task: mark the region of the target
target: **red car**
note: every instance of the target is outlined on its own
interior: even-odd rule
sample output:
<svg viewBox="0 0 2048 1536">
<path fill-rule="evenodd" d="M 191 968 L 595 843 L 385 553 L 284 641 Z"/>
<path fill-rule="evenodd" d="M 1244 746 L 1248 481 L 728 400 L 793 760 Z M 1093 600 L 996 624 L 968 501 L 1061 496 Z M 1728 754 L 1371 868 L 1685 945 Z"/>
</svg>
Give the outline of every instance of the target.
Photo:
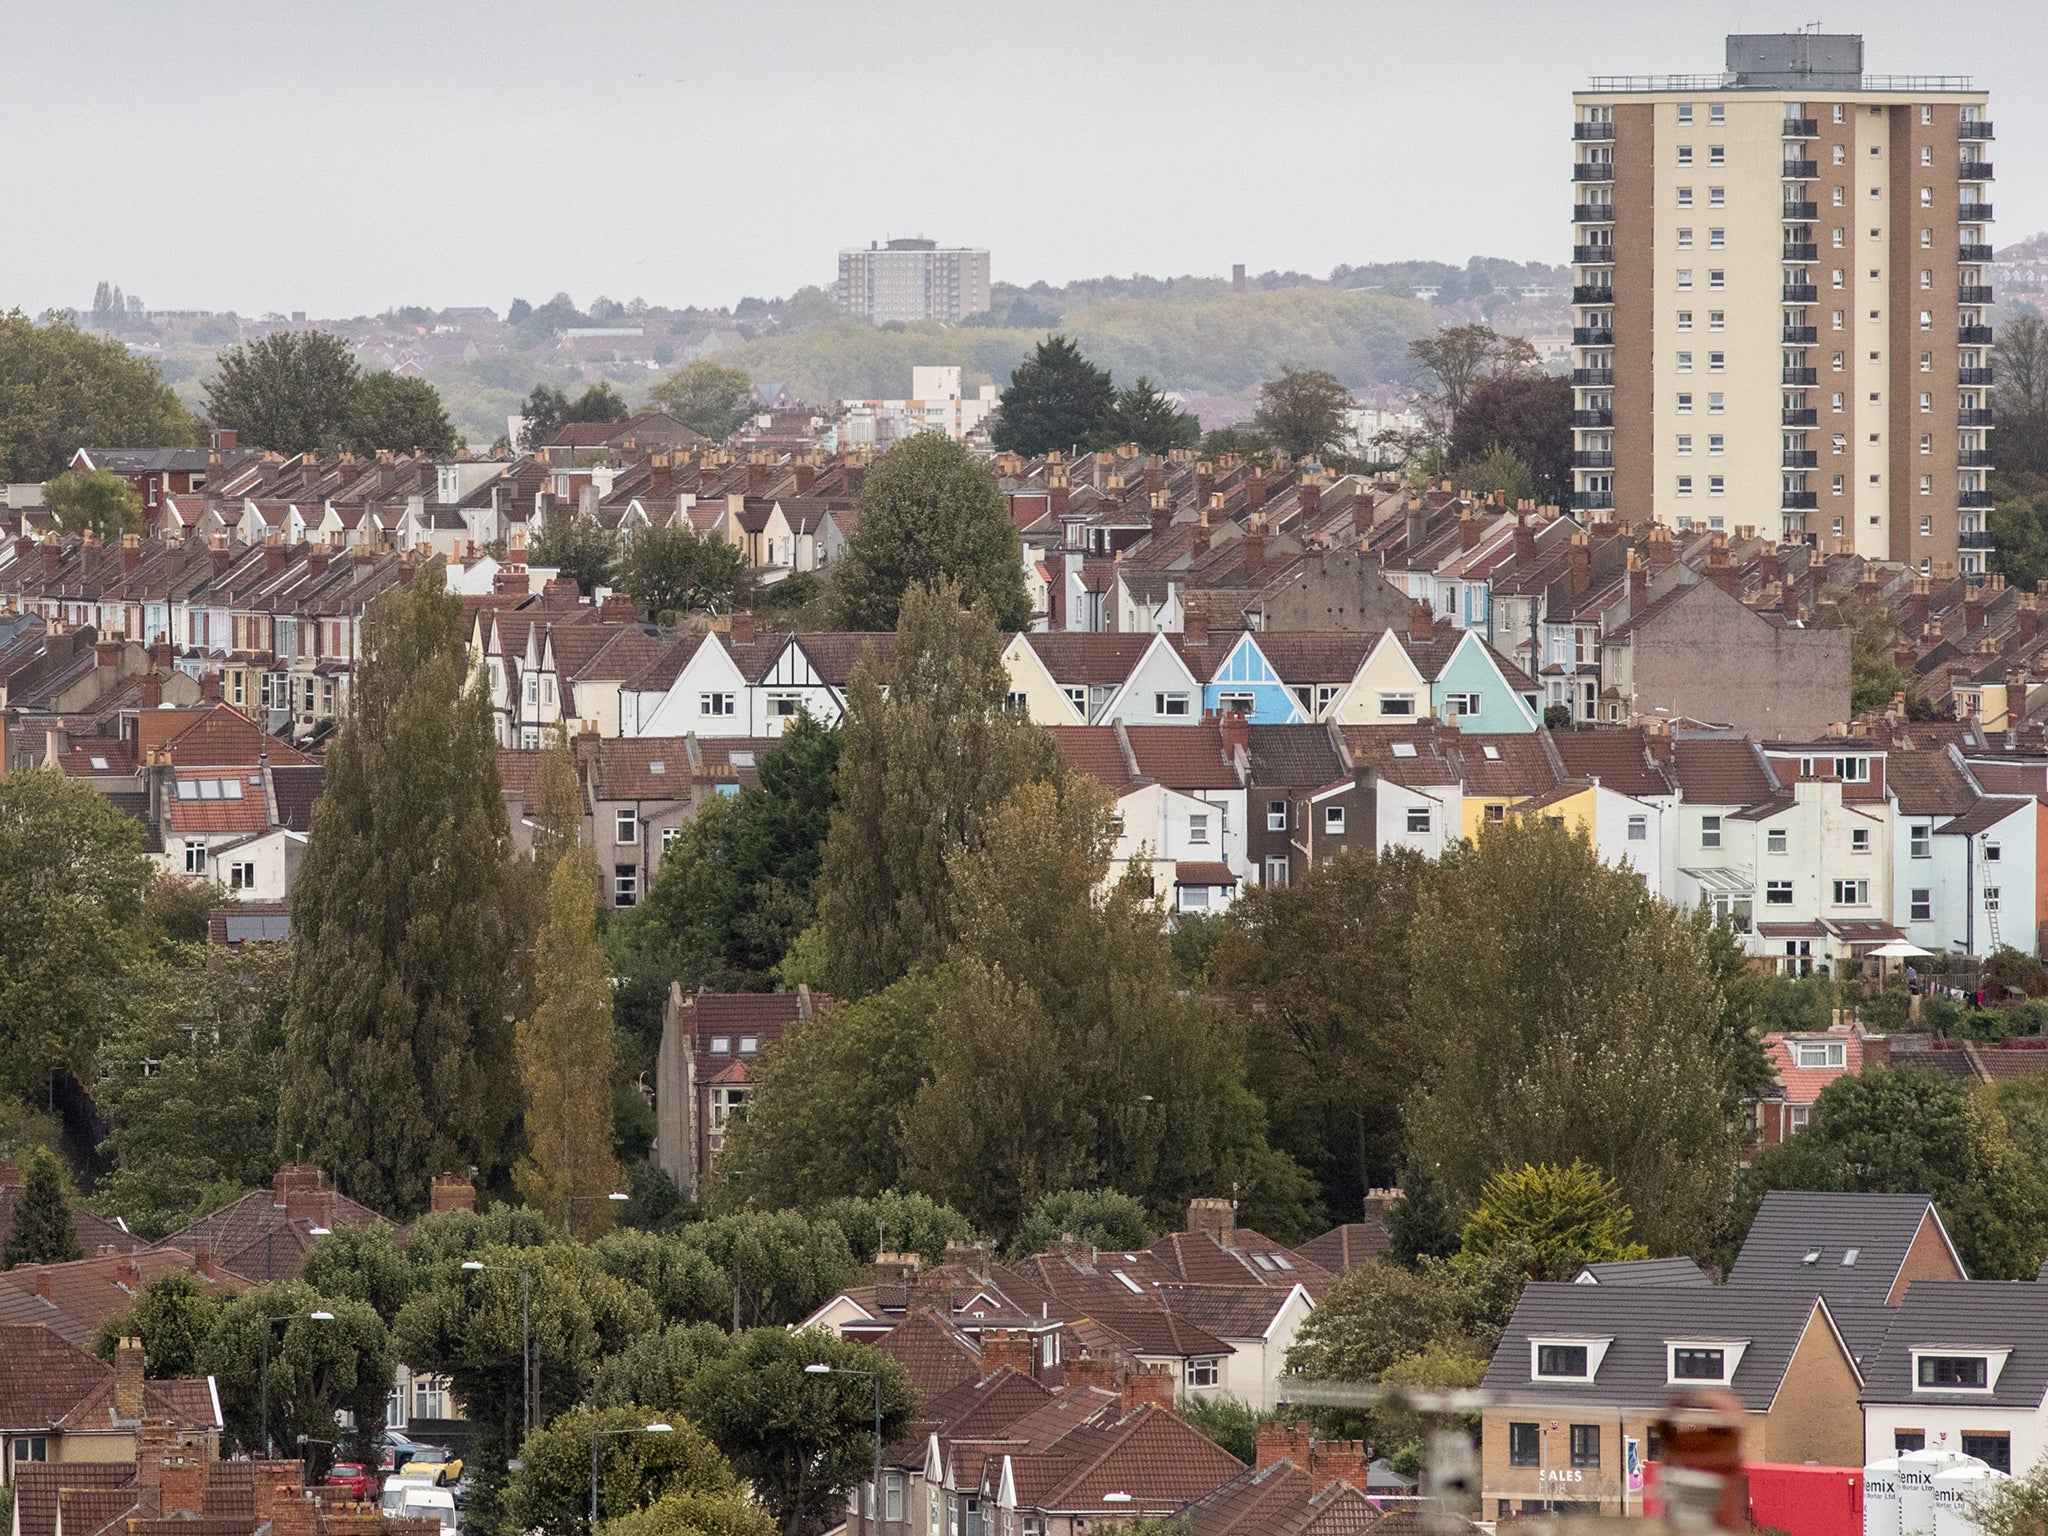
<svg viewBox="0 0 2048 1536">
<path fill-rule="evenodd" d="M 350 1497 L 356 1500 L 368 1500 L 375 1496 L 375 1479 L 372 1473 L 360 1463 L 341 1462 L 333 1465 L 326 1475 L 325 1482 L 326 1486 L 342 1488 L 348 1490 Z"/>
</svg>

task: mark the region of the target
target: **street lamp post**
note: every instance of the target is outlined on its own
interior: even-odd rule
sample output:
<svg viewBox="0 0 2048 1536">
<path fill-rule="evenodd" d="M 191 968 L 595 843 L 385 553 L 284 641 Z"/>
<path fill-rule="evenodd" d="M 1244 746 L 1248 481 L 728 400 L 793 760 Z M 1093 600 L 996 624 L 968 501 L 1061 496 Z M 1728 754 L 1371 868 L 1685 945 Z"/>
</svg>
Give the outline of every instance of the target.
<svg viewBox="0 0 2048 1536">
<path fill-rule="evenodd" d="M 813 1363 L 805 1366 L 806 1373 L 817 1375 L 839 1374 L 869 1378 L 873 1389 L 874 1438 L 872 1488 L 867 1529 L 869 1536 L 880 1529 L 883 1496 L 882 1475 L 882 1400 L 881 1377 L 879 1372 L 836 1367 L 823 1363 Z"/>
<path fill-rule="evenodd" d="M 672 1426 L 663 1422 L 655 1422 L 643 1426 L 594 1430 L 591 1435 L 590 1480 L 591 1491 L 589 1525 L 591 1536 L 595 1536 L 599 1515 L 598 1453 L 601 1438 L 630 1435 L 639 1433 L 664 1434 L 672 1432 Z"/>
<path fill-rule="evenodd" d="M 273 1451 L 268 1422 L 268 1390 L 270 1329 L 276 1324 L 305 1319 L 321 1322 L 333 1321 L 334 1316 L 331 1312 L 320 1310 L 273 1317 L 265 1317 L 261 1322 L 260 1406 L 261 1440 L 265 1459 L 271 1458 Z"/>
<path fill-rule="evenodd" d="M 614 1191 L 601 1195 L 571 1193 L 565 1196 L 565 1231 L 573 1239 L 573 1205 L 578 1200 L 591 1201 L 604 1200 L 618 1204 L 626 1203 L 631 1197 L 624 1191 Z"/>
<path fill-rule="evenodd" d="M 530 1339 L 530 1271 L 524 1267 L 489 1265 L 476 1260 L 467 1260 L 459 1266 L 466 1272 L 492 1271 L 518 1274 L 521 1279 L 523 1421 L 522 1449 L 526 1438 L 530 1438 L 532 1430 L 532 1380 L 533 1374 Z"/>
</svg>

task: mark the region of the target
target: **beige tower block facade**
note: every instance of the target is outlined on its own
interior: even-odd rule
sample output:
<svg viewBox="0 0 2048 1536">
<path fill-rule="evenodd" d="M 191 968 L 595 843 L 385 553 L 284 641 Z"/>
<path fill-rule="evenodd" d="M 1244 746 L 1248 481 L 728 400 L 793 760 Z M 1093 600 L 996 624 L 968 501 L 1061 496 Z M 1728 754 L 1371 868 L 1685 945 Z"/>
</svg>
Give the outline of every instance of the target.
<svg viewBox="0 0 2048 1536">
<path fill-rule="evenodd" d="M 1575 505 L 1587 514 L 1685 527 L 1775 529 L 1784 539 L 1971 575 L 1986 569 L 1992 330 L 1988 327 L 1991 199 L 1989 99 L 1963 78 L 1864 76 L 1860 38 L 1796 35 L 1729 38 L 1728 68 L 1721 76 L 1600 78 L 1574 98 Z"/>
</svg>

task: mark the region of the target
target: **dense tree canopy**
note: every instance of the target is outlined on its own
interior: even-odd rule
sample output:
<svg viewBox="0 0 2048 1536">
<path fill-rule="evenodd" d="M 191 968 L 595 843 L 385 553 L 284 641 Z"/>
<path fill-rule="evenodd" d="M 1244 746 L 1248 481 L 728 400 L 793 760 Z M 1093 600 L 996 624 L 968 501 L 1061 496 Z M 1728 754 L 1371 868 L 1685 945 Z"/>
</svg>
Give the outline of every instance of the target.
<svg viewBox="0 0 2048 1536">
<path fill-rule="evenodd" d="M 1030 618 L 1017 530 L 986 466 L 961 445 L 937 433 L 922 433 L 898 444 L 871 466 L 856 500 L 860 518 L 833 577 L 841 627 L 856 630 L 893 629 L 908 588 L 954 583 L 967 606 L 986 601 L 999 628 L 1021 629 Z"/>
<path fill-rule="evenodd" d="M 22 1170 L 21 1192 L 14 1202 L 13 1217 L 5 1247 L 0 1250 L 0 1267 L 11 1268 L 18 1264 L 60 1263 L 84 1257 L 71 1214 L 65 1176 L 57 1157 L 47 1148 L 37 1147 L 29 1155 Z"/>
<path fill-rule="evenodd" d="M 1505 1170 L 1488 1180 L 1462 1234 L 1461 1257 L 1467 1261 L 1523 1254 L 1532 1279 L 1571 1281 L 1586 1264 L 1649 1258 L 1648 1248 L 1629 1239 L 1633 1216 L 1614 1182 L 1580 1160 L 1568 1165 L 1545 1164 Z"/>
<path fill-rule="evenodd" d="M 277 331 L 233 348 L 216 358 L 216 376 L 205 385 L 206 410 L 214 425 L 236 429 L 240 446 L 267 448 L 284 454 L 393 451 L 445 454 L 455 449 L 455 436 L 434 385 L 384 372 L 364 374 L 345 339 L 320 330 Z"/>
<path fill-rule="evenodd" d="M 519 1095 L 507 1009 L 513 938 L 507 918 L 509 840 L 488 697 L 471 686 L 459 601 L 443 590 L 439 564 L 430 562 L 406 585 L 374 603 L 366 620 L 349 715 L 327 753 L 325 785 L 294 891 L 295 971 L 285 1029 L 287 1054 L 297 1067 L 283 1082 L 281 1141 L 332 1172 L 343 1189 L 379 1209 L 409 1215 L 423 1208 L 433 1174 L 474 1165 L 501 1179 L 517 1151 Z"/>
<path fill-rule="evenodd" d="M 1117 444 L 1135 444 L 1145 453 L 1164 454 L 1175 448 L 1192 448 L 1200 439 L 1200 424 L 1193 414 L 1180 410 L 1143 374 L 1132 385 L 1118 392 L 1109 413 L 1107 436 Z"/>
<path fill-rule="evenodd" d="M 639 528 L 626 542 L 616 561 L 616 582 L 632 596 L 639 611 L 647 618 L 666 620 L 682 614 L 728 612 L 749 602 L 753 589 L 752 570 L 743 551 L 730 541 L 685 524 Z"/>
<path fill-rule="evenodd" d="M 1508 451 L 1528 467 L 1532 480 L 1530 495 L 1549 505 L 1566 505 L 1572 488 L 1570 458 L 1573 440 L 1570 421 L 1574 395 L 1569 377 L 1532 374 L 1511 374 L 1481 379 L 1471 386 L 1453 419 L 1448 453 L 1454 467 L 1479 463 L 1496 451 Z M 1475 485 L 1477 491 L 1495 488 Z"/>
<path fill-rule="evenodd" d="M 1117 397 L 1110 374 L 1089 361 L 1071 339 L 1057 334 L 1040 342 L 1034 354 L 1016 366 L 1002 395 L 1000 411 L 991 429 L 991 440 L 997 448 L 1035 457 L 1054 450 L 1069 454 L 1102 444 Z"/>
<path fill-rule="evenodd" d="M 529 567 L 556 570 L 564 578 L 576 581 L 581 596 L 591 597 L 599 587 L 610 586 L 619 553 L 616 537 L 598 519 L 580 509 L 567 509 L 549 516 L 527 550 Z"/>
<path fill-rule="evenodd" d="M 42 482 L 64 472 L 77 448 L 106 449 L 185 446 L 193 440 L 193 421 L 151 360 L 132 354 L 114 337 L 91 334 L 62 318 L 39 324 L 17 309 L 0 313 L 0 482 Z"/>
<path fill-rule="evenodd" d="M 89 532 L 103 539 L 118 539 L 121 534 L 142 531 L 143 509 L 141 498 L 126 479 L 107 471 L 73 469 L 45 483 L 44 500 L 63 532 L 75 534 Z"/>
<path fill-rule="evenodd" d="M 1334 375 L 1321 370 L 1289 366 L 1260 387 L 1258 408 L 1253 423 L 1255 430 L 1270 443 L 1299 458 L 1339 451 L 1351 436 L 1345 413 L 1351 405 L 1350 393 Z"/>
<path fill-rule="evenodd" d="M 752 381 L 744 370 L 723 365 L 710 358 L 699 358 L 657 381 L 651 393 L 652 400 L 680 422 L 718 443 L 741 425 L 752 409 Z"/>
</svg>

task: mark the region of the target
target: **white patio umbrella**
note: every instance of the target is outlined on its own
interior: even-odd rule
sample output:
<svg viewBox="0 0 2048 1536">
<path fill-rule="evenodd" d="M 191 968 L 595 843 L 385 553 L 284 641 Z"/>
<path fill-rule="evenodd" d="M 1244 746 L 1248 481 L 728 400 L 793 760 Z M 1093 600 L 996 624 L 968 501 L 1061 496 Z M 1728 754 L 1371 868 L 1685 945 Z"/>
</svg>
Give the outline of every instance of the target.
<svg viewBox="0 0 2048 1536">
<path fill-rule="evenodd" d="M 1933 953 L 1903 940 L 1896 940 L 1885 944 L 1867 952 L 1868 957 L 1883 958 L 1905 958 L 1928 957 Z"/>
</svg>

